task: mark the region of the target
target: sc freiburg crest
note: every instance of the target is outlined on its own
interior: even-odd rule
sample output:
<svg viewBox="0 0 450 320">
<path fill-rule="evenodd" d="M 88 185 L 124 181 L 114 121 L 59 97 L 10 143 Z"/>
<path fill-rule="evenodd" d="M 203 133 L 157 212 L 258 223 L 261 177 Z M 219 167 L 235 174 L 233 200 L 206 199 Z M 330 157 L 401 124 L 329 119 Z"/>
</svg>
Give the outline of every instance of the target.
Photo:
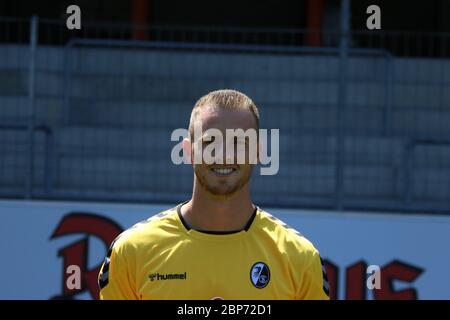
<svg viewBox="0 0 450 320">
<path fill-rule="evenodd" d="M 253 285 L 257 288 L 261 289 L 265 287 L 266 287 L 270 280 L 270 272 L 269 268 L 265 263 L 261 262 L 256 262 L 252 267 L 250 271 L 250 279 Z"/>
</svg>

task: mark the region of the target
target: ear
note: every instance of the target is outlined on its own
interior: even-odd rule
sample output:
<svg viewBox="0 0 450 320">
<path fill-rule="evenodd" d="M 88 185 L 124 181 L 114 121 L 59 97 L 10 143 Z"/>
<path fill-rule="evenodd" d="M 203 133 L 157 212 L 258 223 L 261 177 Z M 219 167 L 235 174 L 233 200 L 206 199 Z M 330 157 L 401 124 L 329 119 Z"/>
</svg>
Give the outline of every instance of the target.
<svg viewBox="0 0 450 320">
<path fill-rule="evenodd" d="M 185 158 L 188 164 L 192 164 L 192 160 L 193 154 L 192 155 L 193 150 L 191 146 L 191 142 L 189 138 L 184 138 L 182 142 L 183 155 Z"/>
</svg>

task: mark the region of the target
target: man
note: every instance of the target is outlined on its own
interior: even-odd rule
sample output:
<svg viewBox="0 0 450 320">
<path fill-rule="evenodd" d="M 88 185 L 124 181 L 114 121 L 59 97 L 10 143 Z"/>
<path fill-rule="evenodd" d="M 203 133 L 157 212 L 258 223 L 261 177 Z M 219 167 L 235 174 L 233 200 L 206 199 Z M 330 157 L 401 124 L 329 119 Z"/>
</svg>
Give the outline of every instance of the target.
<svg viewBox="0 0 450 320">
<path fill-rule="evenodd" d="M 217 90 L 199 99 L 192 112 L 189 126 L 190 138 L 183 141 L 183 150 L 190 158 L 195 172 L 192 199 L 138 224 L 120 235 L 112 244 L 99 275 L 100 299 L 328 299 L 329 289 L 325 271 L 319 253 L 309 241 L 296 231 L 252 203 L 249 184 L 253 166 L 250 154 L 250 142 L 245 140 L 245 163 L 239 163 L 233 153 L 227 153 L 226 148 L 235 148 L 227 143 L 221 144 L 226 160 L 207 164 L 202 153 L 198 164 L 194 160 L 200 151 L 214 140 L 208 133 L 215 128 L 225 135 L 226 129 L 259 130 L 259 116 L 257 108 L 251 99 L 237 90 Z M 200 137 L 196 142 L 194 130 L 202 126 Z M 237 144 L 243 140 L 232 140 Z"/>
</svg>

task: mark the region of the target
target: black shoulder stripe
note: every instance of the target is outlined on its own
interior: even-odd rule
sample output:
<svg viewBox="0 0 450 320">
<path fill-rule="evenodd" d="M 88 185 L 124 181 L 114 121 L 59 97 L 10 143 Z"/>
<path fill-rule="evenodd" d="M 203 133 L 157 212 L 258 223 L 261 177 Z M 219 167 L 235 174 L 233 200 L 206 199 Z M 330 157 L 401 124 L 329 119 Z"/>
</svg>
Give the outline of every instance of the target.
<svg viewBox="0 0 450 320">
<path fill-rule="evenodd" d="M 321 257 L 320 256 L 320 260 L 322 268 L 323 284 L 323 289 L 326 295 L 329 297 L 329 291 L 330 291 L 328 278 L 325 265 Z"/>
<path fill-rule="evenodd" d="M 106 256 L 103 262 L 103 264 L 98 280 L 98 284 L 100 288 L 101 289 L 102 289 L 108 284 L 109 276 L 109 270 L 110 260 L 112 252 L 113 247 L 115 243 L 120 236 L 120 235 L 114 239 L 109 248 Z"/>
<path fill-rule="evenodd" d="M 299 231 L 285 223 L 285 222 L 270 214 L 266 212 L 265 213 L 268 218 L 282 226 L 284 228 L 291 231 L 299 236 L 303 237 L 303 236 Z"/>
</svg>

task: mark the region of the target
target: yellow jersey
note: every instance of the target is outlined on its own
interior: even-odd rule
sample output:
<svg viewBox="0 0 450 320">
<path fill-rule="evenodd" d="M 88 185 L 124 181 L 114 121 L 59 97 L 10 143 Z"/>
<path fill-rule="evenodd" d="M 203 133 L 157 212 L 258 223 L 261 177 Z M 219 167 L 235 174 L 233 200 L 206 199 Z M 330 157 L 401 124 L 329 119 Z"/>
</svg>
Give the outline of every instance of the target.
<svg viewBox="0 0 450 320">
<path fill-rule="evenodd" d="M 125 231 L 114 240 L 103 263 L 98 279 L 100 290 L 100 299 L 205 300 L 214 299 L 247 300 L 260 300 L 329 299 L 329 287 L 324 266 L 317 249 L 302 235 L 278 219 L 257 207 L 244 230 L 232 233 L 202 232 L 189 228 L 181 215 L 181 205 L 156 215 L 140 223 Z"/>
</svg>

